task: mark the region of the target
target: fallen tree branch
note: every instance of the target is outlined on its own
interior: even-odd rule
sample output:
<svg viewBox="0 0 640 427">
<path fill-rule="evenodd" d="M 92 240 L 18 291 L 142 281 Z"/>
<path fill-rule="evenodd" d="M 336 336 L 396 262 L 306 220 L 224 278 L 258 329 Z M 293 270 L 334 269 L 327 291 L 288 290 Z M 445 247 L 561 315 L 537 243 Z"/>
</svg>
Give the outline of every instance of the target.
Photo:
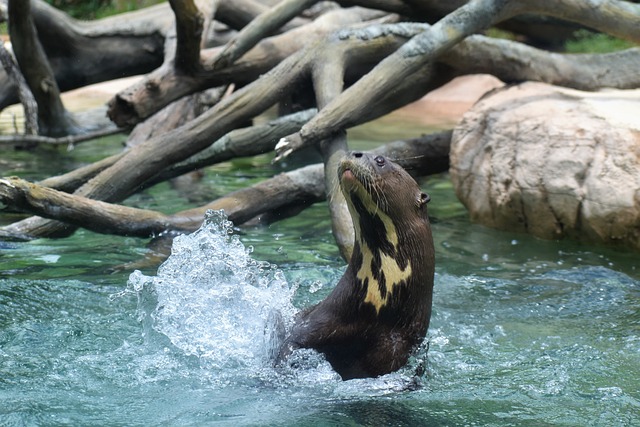
<svg viewBox="0 0 640 427">
<path fill-rule="evenodd" d="M 0 45 L 0 62 L 3 68 L 11 80 L 18 87 L 18 96 L 24 109 L 25 123 L 25 135 L 38 135 L 38 108 L 37 103 L 24 77 L 15 63 L 13 57 L 1 43 Z"/>
<path fill-rule="evenodd" d="M 350 259 L 353 250 L 354 240 L 354 233 L 353 228 L 350 224 L 350 216 L 344 196 L 340 190 L 339 181 L 336 171 L 341 160 L 348 151 L 346 131 L 342 130 L 321 141 L 319 147 L 323 158 L 325 187 L 327 192 L 333 235 L 339 250 L 344 259 Z M 324 50 L 318 59 L 312 73 L 312 81 L 317 105 L 320 110 L 334 99 L 343 91 L 347 57 L 343 51 L 338 54 Z"/>
<path fill-rule="evenodd" d="M 151 186 L 195 170 L 236 158 L 252 156 L 271 152 L 281 137 L 299 129 L 315 115 L 317 110 L 309 109 L 272 120 L 266 123 L 238 129 L 232 131 L 216 141 L 207 148 L 184 161 L 169 167 L 147 184 Z"/>
<path fill-rule="evenodd" d="M 77 21 L 42 0 L 31 0 L 32 4 L 31 12 L 40 42 L 48 59 L 61 92 L 95 83 L 133 75 L 147 73 L 158 67 L 162 62 L 165 31 L 171 23 L 172 17 L 168 3 L 93 21 Z M 18 101 L 16 86 L 8 84 L 7 76 L 0 73 L 0 110 Z"/>
<path fill-rule="evenodd" d="M 193 74 L 199 70 L 200 64 L 200 46 L 203 29 L 204 18 L 196 6 L 193 0 L 168 0 L 175 15 L 177 41 L 174 58 L 174 66 L 180 72 L 187 74 Z"/>
<path fill-rule="evenodd" d="M 21 69 L 25 75 L 25 79 L 38 105 L 38 126 L 41 134 L 52 136 L 60 136 L 79 133 L 80 129 L 66 110 L 60 98 L 60 92 L 51 68 L 42 47 L 39 42 L 31 14 L 31 0 L 9 0 L 9 30 L 16 59 Z"/>
<path fill-rule="evenodd" d="M 517 15 L 527 13 L 543 13 L 580 23 L 632 41 L 640 42 L 640 6 L 616 0 L 603 0 L 598 8 L 583 7 L 583 3 L 576 0 L 553 1 L 553 5 L 547 0 L 472 0 L 413 38 L 378 64 L 372 71 L 364 76 L 323 109 L 297 133 L 284 139 L 276 149 L 279 160 L 304 146 L 313 145 L 328 136 L 337 129 L 346 129 L 356 124 L 371 105 L 377 104 L 391 93 L 396 93 L 397 86 L 408 79 L 471 34 L 482 31 L 497 23 Z M 624 25 L 617 25 L 623 16 Z"/>
<path fill-rule="evenodd" d="M 603 54 L 561 54 L 549 52 L 508 40 L 496 39 L 478 35 L 474 35 L 467 38 L 455 47 L 441 56 L 440 61 L 460 71 L 471 74 L 476 73 L 489 73 L 506 82 L 537 81 L 581 90 L 590 91 L 606 88 L 631 89 L 640 87 L 640 74 L 634 71 L 640 68 L 640 48 L 635 48 Z"/>
<path fill-rule="evenodd" d="M 106 136 L 112 135 L 123 132 L 123 129 L 116 128 L 114 125 L 108 128 L 81 134 L 71 135 L 59 137 L 51 137 L 35 135 L 18 135 L 0 136 L 0 145 L 9 145 L 18 148 L 31 148 L 37 145 L 42 144 L 55 146 L 66 145 L 71 149 L 77 144 L 83 142 Z"/>
<path fill-rule="evenodd" d="M 312 4 L 316 3 L 319 0 L 284 0 L 262 13 L 254 19 L 245 27 L 231 40 L 226 44 L 213 63 L 213 68 L 216 69 L 227 67 L 258 43 L 261 39 L 272 34 L 272 33 Z"/>
<path fill-rule="evenodd" d="M 276 212 L 292 206 L 303 207 L 325 199 L 324 165 L 316 164 L 281 174 L 250 187 L 233 192 L 206 205 L 169 215 L 153 211 L 116 205 L 62 192 L 16 178 L 0 178 L 0 206 L 4 209 L 17 209 L 68 223 L 75 227 L 81 227 L 100 233 L 144 237 L 152 237 L 168 231 L 179 232 L 193 231 L 201 225 L 206 209 L 223 210 L 235 224 L 242 224 L 260 215 Z M 451 130 L 404 141 L 393 142 L 377 149 L 376 153 L 389 156 L 413 173 L 421 175 L 438 173 L 448 170 L 448 155 Z M 347 216 L 345 227 L 352 227 L 351 219 Z M 10 235 L 6 230 L 0 230 L 0 235 Z M 328 171 L 337 176 L 337 170 Z"/>
<path fill-rule="evenodd" d="M 324 36 L 343 27 L 351 25 L 379 16 L 379 12 L 359 10 L 338 10 L 327 13 L 309 24 L 280 35 L 268 38 L 262 41 L 233 64 L 228 67 L 216 69 L 214 65 L 222 48 L 205 49 L 201 51 L 202 71 L 192 76 L 178 76 L 172 67 L 161 67 L 146 76 L 143 80 L 116 94 L 109 102 L 108 114 L 112 121 L 120 126 L 132 126 L 145 119 L 170 103 L 186 95 L 212 87 L 233 83 L 241 85 L 249 83 L 271 70 L 286 58 L 303 48 L 314 44 Z"/>
<path fill-rule="evenodd" d="M 84 184 L 99 173 L 112 165 L 127 153 L 123 152 L 111 156 L 101 160 L 79 168 L 64 174 L 58 176 L 50 177 L 39 182 L 40 185 L 66 192 L 72 192 Z"/>
</svg>

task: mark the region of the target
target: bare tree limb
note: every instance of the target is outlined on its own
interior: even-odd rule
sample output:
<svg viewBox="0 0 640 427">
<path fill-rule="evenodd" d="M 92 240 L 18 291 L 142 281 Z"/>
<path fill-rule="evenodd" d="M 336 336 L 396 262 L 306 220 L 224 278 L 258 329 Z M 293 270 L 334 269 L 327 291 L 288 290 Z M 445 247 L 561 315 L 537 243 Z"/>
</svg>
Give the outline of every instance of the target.
<svg viewBox="0 0 640 427">
<path fill-rule="evenodd" d="M 350 216 L 344 196 L 340 190 L 338 177 L 336 173 L 340 161 L 348 151 L 346 131 L 336 133 L 321 141 L 320 146 L 324 167 L 325 188 L 327 189 L 327 195 L 332 226 L 332 231 L 340 252 L 344 259 L 349 260 L 353 251 L 354 233 L 351 223 Z M 338 96 L 344 90 L 344 79 L 346 68 L 346 55 L 344 51 L 336 52 L 324 50 L 314 65 L 312 72 L 312 77 L 317 106 L 321 109 Z"/>
<path fill-rule="evenodd" d="M 537 81 L 582 90 L 595 90 L 608 87 L 623 89 L 631 89 L 640 87 L 640 73 L 634 71 L 640 69 L 640 47 L 604 54 L 558 54 L 537 49 L 520 43 L 477 35 L 473 35 L 464 40 L 454 48 L 441 56 L 440 60 L 458 70 L 458 73 L 489 73 L 506 82 L 517 82 L 527 80 Z"/>
<path fill-rule="evenodd" d="M 0 44 L 0 62 L 8 75 L 18 88 L 18 96 L 24 108 L 25 122 L 25 135 L 38 135 L 38 105 L 23 76 L 19 69 L 14 62 L 12 55 L 6 49 L 3 44 Z"/>
<path fill-rule="evenodd" d="M 52 145 L 53 146 L 67 145 L 69 149 L 73 149 L 73 145 L 106 136 L 113 135 L 124 131 L 115 127 L 110 127 L 108 128 L 80 134 L 57 137 L 51 137 L 35 135 L 22 135 L 0 136 L 0 145 L 8 145 L 19 148 L 30 148 L 40 144 Z"/>
<path fill-rule="evenodd" d="M 261 14 L 266 12 L 270 7 L 257 1 L 251 0 L 235 0 L 232 2 L 224 1 L 220 2 L 218 9 L 217 19 L 235 29 L 240 30 L 246 26 L 254 19 Z M 301 18 L 295 18 L 283 26 L 282 30 L 287 31 L 292 29 L 309 23 L 308 20 Z"/>
<path fill-rule="evenodd" d="M 9 0 L 9 30 L 16 58 L 38 105 L 38 116 L 40 132 L 45 135 L 58 136 L 79 133 L 79 128 L 64 107 L 60 98 L 60 92 L 45 54 L 39 42 L 34 24 L 31 15 L 31 0 Z"/>
<path fill-rule="evenodd" d="M 490 26 L 519 14 L 528 13 L 544 13 L 581 23 L 633 41 L 640 41 L 640 16 L 637 5 L 614 0 L 603 0 L 598 8 L 591 8 L 576 0 L 549 1 L 545 0 L 472 0 L 413 38 L 378 64 L 374 69 L 345 91 L 325 108 L 296 134 L 286 138 L 276 149 L 279 159 L 306 145 L 312 145 L 326 137 L 337 129 L 344 129 L 354 125 L 368 107 L 394 90 L 397 86 L 471 34 L 484 30 Z M 624 17 L 625 25 L 619 25 L 615 23 Z"/>
<path fill-rule="evenodd" d="M 253 156 L 273 151 L 276 143 L 283 136 L 297 130 L 316 114 L 317 110 L 309 109 L 272 120 L 264 124 L 258 124 L 250 127 L 237 129 L 230 132 L 216 141 L 207 148 L 185 160 L 166 169 L 149 183 L 149 187 L 158 183 L 204 167 L 241 157 Z"/>
<path fill-rule="evenodd" d="M 216 59 L 213 65 L 214 70 L 227 67 L 258 43 L 263 38 L 270 35 L 276 30 L 318 0 L 283 0 L 254 19 L 245 27 L 225 46 Z"/>
<path fill-rule="evenodd" d="M 175 56 L 175 66 L 177 70 L 187 74 L 194 74 L 200 67 L 200 46 L 203 28 L 204 18 L 196 6 L 193 0 L 168 0 L 174 13 L 176 18 L 176 26 L 177 42 Z"/>
<path fill-rule="evenodd" d="M 234 223 L 243 224 L 259 215 L 280 210 L 288 206 L 306 206 L 325 199 L 324 165 L 316 164 L 281 174 L 250 187 L 233 192 L 206 205 L 169 215 L 149 210 L 125 207 L 66 193 L 27 182 L 19 178 L 0 178 L 0 207 L 22 210 L 53 219 L 59 220 L 100 233 L 144 237 L 151 237 L 167 231 L 188 232 L 196 229 L 201 225 L 206 209 L 223 210 Z M 444 132 L 408 141 L 395 142 L 380 148 L 377 152 L 394 158 L 413 173 L 437 173 L 448 169 L 448 155 L 451 132 Z M 347 227 L 351 227 L 351 218 L 346 217 Z M 326 170 L 329 174 L 337 175 L 337 170 Z M 0 230 L 0 235 L 8 235 L 6 230 Z"/>
<path fill-rule="evenodd" d="M 37 184 L 47 187 L 70 193 L 74 191 L 102 171 L 113 165 L 118 160 L 124 156 L 126 152 L 122 152 L 82 167 L 61 175 L 48 178 L 41 181 Z"/>
<path fill-rule="evenodd" d="M 359 10 L 339 10 L 325 14 L 306 26 L 292 30 L 284 34 L 265 39 L 232 65 L 221 69 L 215 69 L 213 65 L 222 48 L 217 48 L 202 50 L 201 56 L 203 71 L 194 76 L 178 76 L 171 67 L 161 67 L 148 75 L 141 81 L 115 95 L 109 102 L 108 116 L 119 126 L 132 126 L 148 117 L 171 102 L 184 96 L 207 88 L 232 83 L 246 84 L 267 72 L 286 58 L 304 47 L 308 47 L 329 33 L 339 29 L 380 15 L 379 12 Z"/>
</svg>

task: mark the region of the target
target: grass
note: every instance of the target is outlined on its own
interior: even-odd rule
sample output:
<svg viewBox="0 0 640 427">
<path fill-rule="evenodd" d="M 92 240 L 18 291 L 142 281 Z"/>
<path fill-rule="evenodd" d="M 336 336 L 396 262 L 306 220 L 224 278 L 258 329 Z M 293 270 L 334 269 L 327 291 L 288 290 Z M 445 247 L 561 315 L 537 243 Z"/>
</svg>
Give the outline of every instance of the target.
<svg viewBox="0 0 640 427">
<path fill-rule="evenodd" d="M 606 34 L 593 32 L 586 30 L 579 30 L 574 33 L 572 38 L 566 41 L 565 46 L 565 51 L 568 53 L 604 53 L 622 50 L 637 46 L 637 45 L 631 42 L 613 37 Z"/>
</svg>

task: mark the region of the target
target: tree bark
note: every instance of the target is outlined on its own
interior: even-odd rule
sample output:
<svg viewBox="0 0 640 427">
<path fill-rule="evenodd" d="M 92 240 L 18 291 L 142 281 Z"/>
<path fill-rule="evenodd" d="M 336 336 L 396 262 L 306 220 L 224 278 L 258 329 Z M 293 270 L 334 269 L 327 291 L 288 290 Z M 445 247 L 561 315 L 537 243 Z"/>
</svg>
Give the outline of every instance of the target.
<svg viewBox="0 0 640 427">
<path fill-rule="evenodd" d="M 24 109 L 25 121 L 25 135 L 38 135 L 38 108 L 37 103 L 24 78 L 24 77 L 15 63 L 11 54 L 6 49 L 4 45 L 0 45 L 0 63 L 12 82 L 18 87 L 18 96 Z"/>
<path fill-rule="evenodd" d="M 397 87 L 468 36 L 514 16 L 526 13 L 544 13 L 583 24 L 635 42 L 640 42 L 640 9 L 637 5 L 614 0 L 603 0 L 601 7 L 596 9 L 583 7 L 583 3 L 577 0 L 550 1 L 546 0 L 472 0 L 413 38 L 395 52 L 384 59 L 369 73 L 359 80 L 328 105 L 296 134 L 287 138 L 277 147 L 278 157 L 282 158 L 304 146 L 315 144 L 332 133 L 336 128 L 341 129 L 347 128 L 357 123 L 369 106 L 377 104 Z"/>
<path fill-rule="evenodd" d="M 204 18 L 196 6 L 193 0 L 168 0 L 175 15 L 177 40 L 176 49 L 174 57 L 174 66 L 177 71 L 188 75 L 194 74 L 200 67 L 199 57 Z"/>
<path fill-rule="evenodd" d="M 61 92 L 94 83 L 150 72 L 162 63 L 165 33 L 172 21 L 169 6 L 166 4 L 95 21 L 79 22 L 41 0 L 31 0 L 33 21 L 37 30 L 38 36 Z M 16 87 L 8 83 L 6 74 L 0 74 L 0 110 L 18 101 Z"/>
<path fill-rule="evenodd" d="M 218 70 L 214 65 L 222 48 L 205 49 L 201 53 L 202 71 L 192 76 L 179 76 L 172 67 L 162 67 L 147 75 L 145 79 L 120 92 L 109 101 L 109 117 L 119 126 L 132 126 L 145 119 L 173 101 L 189 94 L 209 88 L 231 83 L 242 85 L 249 83 L 270 70 L 284 59 L 306 46 L 309 46 L 328 33 L 379 15 L 379 12 L 368 12 L 361 10 L 339 10 L 334 12 L 330 12 L 307 25 L 278 36 L 265 39 L 232 65 Z"/>
<path fill-rule="evenodd" d="M 305 9 L 311 5 L 317 2 L 317 0 L 284 0 L 262 13 L 254 19 L 237 34 L 232 40 L 227 43 L 214 61 L 213 68 L 218 69 L 230 66 L 237 59 L 253 47 L 262 39 L 270 35 Z"/>
<path fill-rule="evenodd" d="M 0 206 L 26 211 L 52 219 L 64 221 L 76 227 L 82 227 L 99 233 L 143 237 L 152 237 L 168 231 L 177 232 L 191 232 L 199 227 L 207 210 L 224 210 L 230 220 L 238 225 L 265 214 L 282 211 L 291 206 L 304 207 L 325 199 L 325 169 L 324 164 L 316 164 L 281 174 L 250 187 L 233 192 L 206 205 L 169 215 L 149 210 L 126 207 L 98 201 L 81 196 L 73 195 L 15 178 L 0 179 Z M 390 157 L 415 174 L 432 174 L 448 170 L 448 154 L 451 135 L 448 131 L 406 141 L 398 141 L 379 148 L 376 152 Z M 344 227 L 351 228 L 351 217 L 346 216 Z M 337 176 L 337 169 L 326 172 Z M 7 235 L 7 230 L 0 229 L 0 235 Z"/>
<path fill-rule="evenodd" d="M 79 128 L 65 108 L 60 98 L 60 92 L 45 54 L 39 42 L 31 14 L 31 5 L 30 0 L 9 0 L 9 30 L 15 55 L 21 69 L 25 74 L 25 78 L 38 105 L 38 118 L 40 133 L 49 136 L 60 136 L 78 133 Z"/>
</svg>

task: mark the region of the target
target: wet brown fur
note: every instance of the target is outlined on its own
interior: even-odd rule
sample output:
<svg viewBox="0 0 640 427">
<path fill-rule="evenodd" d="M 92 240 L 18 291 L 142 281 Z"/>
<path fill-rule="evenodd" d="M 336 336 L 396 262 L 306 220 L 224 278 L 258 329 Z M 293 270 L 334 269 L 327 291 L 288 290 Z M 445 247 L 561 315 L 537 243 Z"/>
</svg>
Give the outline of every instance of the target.
<svg viewBox="0 0 640 427">
<path fill-rule="evenodd" d="M 398 165 L 380 156 L 354 152 L 344 158 L 339 167 L 340 186 L 345 197 L 353 220 L 356 235 L 352 258 L 345 273 L 329 296 L 318 304 L 300 313 L 290 335 L 285 341 L 280 353 L 281 359 L 297 348 L 312 348 L 322 353 L 344 380 L 355 378 L 374 377 L 395 371 L 405 365 L 412 350 L 423 341 L 430 321 L 434 272 L 434 249 L 426 205 L 430 197 L 421 192 L 413 178 Z"/>
</svg>

